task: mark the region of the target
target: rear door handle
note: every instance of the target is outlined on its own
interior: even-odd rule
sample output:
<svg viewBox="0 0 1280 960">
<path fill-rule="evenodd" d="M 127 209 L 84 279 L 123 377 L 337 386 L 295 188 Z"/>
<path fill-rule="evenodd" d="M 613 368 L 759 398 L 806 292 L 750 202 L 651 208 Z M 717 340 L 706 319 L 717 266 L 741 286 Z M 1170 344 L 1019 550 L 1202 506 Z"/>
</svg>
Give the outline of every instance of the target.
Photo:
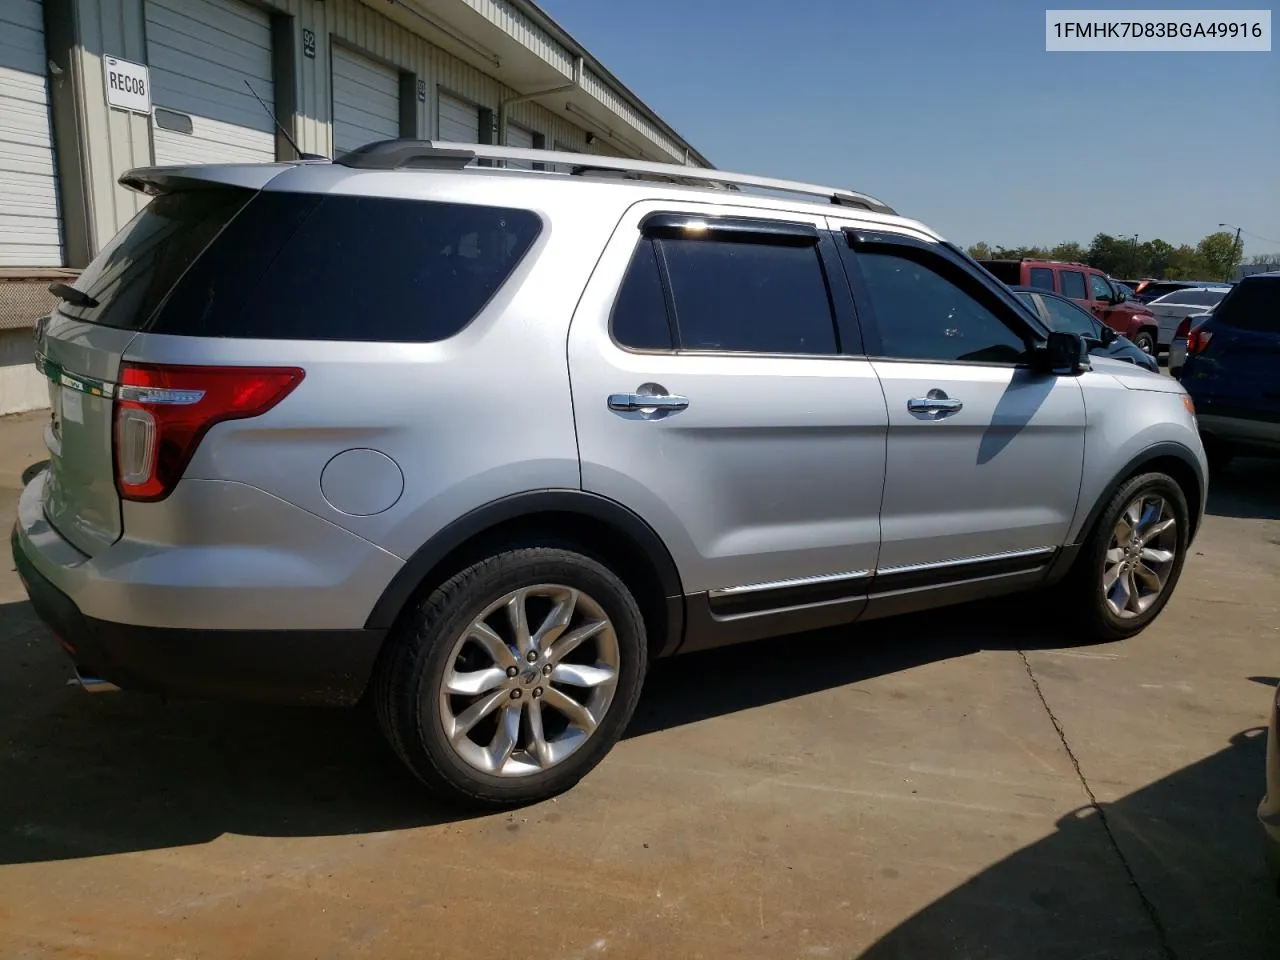
<svg viewBox="0 0 1280 960">
<path fill-rule="evenodd" d="M 630 411 L 653 410 L 678 411 L 686 409 L 690 403 L 689 399 L 683 396 L 666 394 L 653 395 L 645 394 L 613 394 L 608 397 L 608 405 L 611 410 L 626 412 Z"/>
</svg>

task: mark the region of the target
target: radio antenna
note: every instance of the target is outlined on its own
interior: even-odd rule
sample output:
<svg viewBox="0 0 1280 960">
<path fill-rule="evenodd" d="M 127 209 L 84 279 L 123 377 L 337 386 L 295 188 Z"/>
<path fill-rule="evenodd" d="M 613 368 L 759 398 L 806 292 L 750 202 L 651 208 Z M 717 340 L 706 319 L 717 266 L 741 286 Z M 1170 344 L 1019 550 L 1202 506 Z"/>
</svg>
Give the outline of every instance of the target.
<svg viewBox="0 0 1280 960">
<path fill-rule="evenodd" d="M 279 121 L 271 109 L 253 88 L 247 79 L 244 79 L 246 86 L 290 145 L 301 160 L 318 160 L 329 159 L 320 155 L 306 153 L 302 152 L 293 138 Z"/>
</svg>

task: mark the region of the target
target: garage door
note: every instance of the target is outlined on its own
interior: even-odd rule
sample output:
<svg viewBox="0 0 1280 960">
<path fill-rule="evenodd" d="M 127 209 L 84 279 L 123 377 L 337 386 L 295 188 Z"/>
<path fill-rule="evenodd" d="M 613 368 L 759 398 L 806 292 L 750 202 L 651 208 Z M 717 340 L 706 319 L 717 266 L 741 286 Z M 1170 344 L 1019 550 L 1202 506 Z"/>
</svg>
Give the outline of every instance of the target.
<svg viewBox="0 0 1280 960">
<path fill-rule="evenodd" d="M 509 122 L 507 129 L 507 145 L 524 149 L 534 149 L 534 136 L 532 132 Z M 506 164 L 509 168 L 528 169 L 534 168 L 532 162 L 518 161 L 510 161 Z"/>
<path fill-rule="evenodd" d="M 464 101 L 443 93 L 438 96 L 438 135 L 440 140 L 468 143 L 475 143 L 479 141 L 479 108 Z"/>
<path fill-rule="evenodd" d="M 397 138 L 399 134 L 399 72 L 335 44 L 332 49 L 333 132 L 335 156 L 371 142 Z"/>
<path fill-rule="evenodd" d="M 154 160 L 158 164 L 271 161 L 275 159 L 274 121 L 254 97 L 246 83 L 274 110 L 271 31 L 269 14 L 234 0 L 146 0 L 146 37 L 154 106 L 153 137 Z"/>
<path fill-rule="evenodd" d="M 48 106 L 42 7 L 39 0 L 0 0 L 0 266 L 60 266 L 62 262 L 55 174 Z"/>
</svg>

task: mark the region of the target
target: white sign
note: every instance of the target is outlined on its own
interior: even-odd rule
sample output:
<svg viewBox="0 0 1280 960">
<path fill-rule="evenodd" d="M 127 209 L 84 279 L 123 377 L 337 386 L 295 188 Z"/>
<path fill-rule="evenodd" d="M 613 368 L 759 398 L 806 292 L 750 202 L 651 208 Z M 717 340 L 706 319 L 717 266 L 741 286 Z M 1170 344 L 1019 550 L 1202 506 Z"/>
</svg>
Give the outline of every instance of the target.
<svg viewBox="0 0 1280 960">
<path fill-rule="evenodd" d="M 149 114 L 151 107 L 151 98 L 148 66 L 110 57 L 104 57 L 104 76 L 108 106 Z"/>
</svg>

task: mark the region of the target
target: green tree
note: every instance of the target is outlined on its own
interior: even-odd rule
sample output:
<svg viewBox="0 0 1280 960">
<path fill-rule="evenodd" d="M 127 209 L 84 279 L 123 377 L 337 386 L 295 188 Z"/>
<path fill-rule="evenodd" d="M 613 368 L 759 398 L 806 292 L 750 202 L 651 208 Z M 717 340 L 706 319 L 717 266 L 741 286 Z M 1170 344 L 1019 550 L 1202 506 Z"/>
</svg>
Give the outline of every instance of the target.
<svg viewBox="0 0 1280 960">
<path fill-rule="evenodd" d="M 1144 277 L 1164 278 L 1174 247 L 1161 239 L 1157 238 L 1141 244 L 1143 261 L 1137 276 Z"/>
<path fill-rule="evenodd" d="M 1086 263 L 1110 275 L 1128 276 L 1127 268 L 1133 261 L 1132 251 L 1126 251 L 1123 247 L 1133 245 L 1108 234 L 1098 233 L 1092 241 L 1086 255 Z"/>
<path fill-rule="evenodd" d="M 1205 266 L 1196 249 L 1184 244 L 1171 251 L 1168 265 L 1164 272 L 1164 278 L 1174 280 L 1205 279 Z"/>
<path fill-rule="evenodd" d="M 1084 248 L 1077 242 L 1072 241 L 1058 244 L 1049 251 L 1049 259 L 1071 262 L 1083 262 L 1086 255 Z"/>
<path fill-rule="evenodd" d="M 1243 258 L 1243 251 L 1231 232 L 1219 231 L 1208 235 L 1201 240 L 1197 246 L 1196 251 L 1202 266 L 1207 272 L 1205 279 L 1229 280 L 1234 278 L 1236 270 Z"/>
<path fill-rule="evenodd" d="M 967 248 L 967 251 L 970 256 L 978 260 L 991 259 L 991 250 L 987 243 L 981 241 Z"/>
</svg>

